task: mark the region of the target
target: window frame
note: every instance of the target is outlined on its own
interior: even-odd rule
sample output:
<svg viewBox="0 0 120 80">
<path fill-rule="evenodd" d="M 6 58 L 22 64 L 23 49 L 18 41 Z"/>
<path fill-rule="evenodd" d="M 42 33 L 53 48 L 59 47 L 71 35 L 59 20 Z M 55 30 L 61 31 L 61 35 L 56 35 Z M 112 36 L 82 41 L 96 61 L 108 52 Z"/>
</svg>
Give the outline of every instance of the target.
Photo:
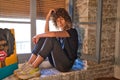
<svg viewBox="0 0 120 80">
<path fill-rule="evenodd" d="M 95 48 L 96 46 L 95 50 L 96 49 L 95 55 L 91 55 L 82 53 L 81 54 L 80 58 L 83 59 L 94 61 L 98 63 L 100 63 L 101 55 L 100 56 L 101 52 L 101 38 L 102 34 L 101 36 L 102 32 L 101 33 L 102 29 L 102 12 L 103 4 L 103 0 L 97 0 L 97 6 L 98 4 L 97 9 L 97 19 L 96 20 L 98 21 L 94 22 L 80 22 L 77 24 L 96 24 L 97 28 L 96 29 L 96 43 Z M 70 0 L 70 4 L 72 5 L 68 5 L 72 7 L 71 9 L 72 9 L 70 13 L 72 16 L 73 18 L 74 16 L 73 17 L 74 12 L 73 11 L 75 10 L 73 10 L 75 3 L 74 5 L 74 0 Z M 74 21 L 73 20 L 73 22 L 74 22 Z"/>
</svg>

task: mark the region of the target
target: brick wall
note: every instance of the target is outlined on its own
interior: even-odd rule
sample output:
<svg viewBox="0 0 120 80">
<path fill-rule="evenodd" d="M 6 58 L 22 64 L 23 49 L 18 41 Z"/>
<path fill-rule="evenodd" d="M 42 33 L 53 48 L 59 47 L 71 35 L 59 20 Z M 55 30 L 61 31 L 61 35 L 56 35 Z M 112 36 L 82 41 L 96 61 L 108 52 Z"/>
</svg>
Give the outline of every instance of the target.
<svg viewBox="0 0 120 80">
<path fill-rule="evenodd" d="M 103 0 L 103 17 L 102 32 L 101 54 L 101 60 L 100 64 L 96 64 L 98 63 L 92 61 L 88 61 L 89 67 L 87 71 L 83 73 L 79 74 L 82 75 L 81 80 L 94 80 L 94 78 L 100 77 L 104 77 L 113 76 L 114 74 L 114 62 L 115 46 L 115 33 L 116 23 L 115 19 L 117 15 L 117 0 Z M 74 21 L 76 26 L 85 28 L 86 32 L 85 36 L 86 38 L 83 50 L 84 53 L 94 54 L 95 52 L 95 36 L 96 26 L 94 25 L 85 25 L 79 24 L 79 22 L 86 21 L 96 21 L 95 16 L 96 18 L 96 4 L 97 0 L 75 0 L 74 15 Z"/>
</svg>

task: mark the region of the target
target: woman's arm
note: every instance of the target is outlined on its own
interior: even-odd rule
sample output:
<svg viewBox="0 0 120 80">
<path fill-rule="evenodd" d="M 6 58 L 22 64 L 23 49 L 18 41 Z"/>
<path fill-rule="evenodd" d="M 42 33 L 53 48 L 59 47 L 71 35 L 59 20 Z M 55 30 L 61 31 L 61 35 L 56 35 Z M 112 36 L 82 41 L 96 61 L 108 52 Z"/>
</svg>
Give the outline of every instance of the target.
<svg viewBox="0 0 120 80">
<path fill-rule="evenodd" d="M 45 34 L 47 32 L 49 32 L 49 21 L 50 20 L 46 21 L 45 26 L 45 32 L 44 30 Z"/>
<path fill-rule="evenodd" d="M 49 22 L 52 11 L 54 11 L 54 9 L 51 9 L 48 13 L 46 17 L 45 29 L 45 33 L 48 32 L 49 32 Z"/>
<path fill-rule="evenodd" d="M 35 43 L 36 44 L 40 38 L 45 37 L 69 37 L 70 36 L 67 31 L 55 31 L 53 32 L 48 32 L 40 34 L 37 35 L 32 38 L 33 43 Z"/>
<path fill-rule="evenodd" d="M 48 32 L 41 34 L 38 35 L 39 38 L 44 37 L 69 37 L 69 35 L 67 31 L 54 31 L 52 32 Z"/>
</svg>

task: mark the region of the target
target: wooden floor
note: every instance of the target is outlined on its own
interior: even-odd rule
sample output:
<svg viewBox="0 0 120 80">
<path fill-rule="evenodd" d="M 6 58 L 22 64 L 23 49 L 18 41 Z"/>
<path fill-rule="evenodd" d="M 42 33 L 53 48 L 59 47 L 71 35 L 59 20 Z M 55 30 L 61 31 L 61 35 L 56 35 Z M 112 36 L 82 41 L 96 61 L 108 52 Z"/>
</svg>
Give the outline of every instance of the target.
<svg viewBox="0 0 120 80">
<path fill-rule="evenodd" d="M 106 78 L 108 77 L 102 77 L 104 78 L 99 78 L 94 80 L 120 80 L 120 79 L 117 79 L 113 77 Z"/>
</svg>

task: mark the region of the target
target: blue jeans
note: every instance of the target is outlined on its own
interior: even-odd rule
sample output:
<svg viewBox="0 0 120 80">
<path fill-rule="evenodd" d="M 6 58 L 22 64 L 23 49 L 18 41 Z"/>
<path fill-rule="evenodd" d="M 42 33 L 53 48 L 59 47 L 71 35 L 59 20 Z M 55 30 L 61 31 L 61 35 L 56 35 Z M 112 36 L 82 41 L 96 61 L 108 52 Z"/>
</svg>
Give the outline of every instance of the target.
<svg viewBox="0 0 120 80">
<path fill-rule="evenodd" d="M 64 72 L 68 71 L 72 68 L 74 61 L 71 61 L 62 48 L 59 41 L 58 42 L 57 38 L 53 37 L 51 38 L 40 38 L 38 42 L 35 46 L 32 52 L 33 54 L 42 56 L 45 60 L 46 57 L 48 57 L 48 59 L 51 64 L 52 65 L 58 70 Z"/>
</svg>

